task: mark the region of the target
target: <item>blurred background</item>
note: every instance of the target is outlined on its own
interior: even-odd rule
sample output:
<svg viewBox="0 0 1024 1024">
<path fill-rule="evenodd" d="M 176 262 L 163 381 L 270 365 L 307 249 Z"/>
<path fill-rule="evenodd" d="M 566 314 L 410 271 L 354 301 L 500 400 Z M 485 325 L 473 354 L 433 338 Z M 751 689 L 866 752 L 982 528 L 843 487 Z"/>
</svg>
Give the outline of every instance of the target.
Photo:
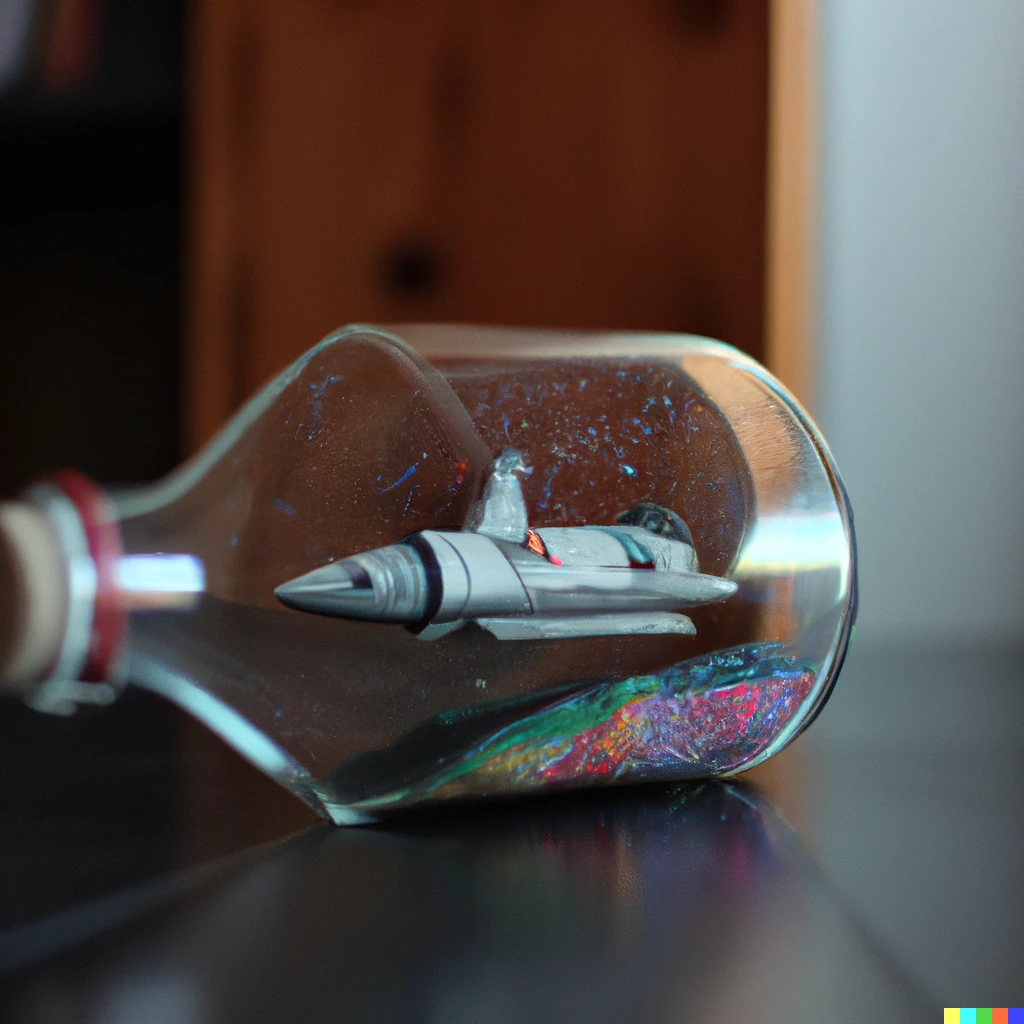
<svg viewBox="0 0 1024 1024">
<path fill-rule="evenodd" d="M 234 0 L 6 0 L 0 8 L 0 144 L 7 183 L 0 208 L 0 488 L 8 494 L 44 468 L 71 464 L 110 482 L 157 477 L 209 436 L 259 385 L 333 328 L 352 321 L 440 320 L 547 326 L 688 331 L 723 339 L 768 362 L 813 410 L 844 471 L 858 516 L 863 586 L 862 633 L 891 638 L 1020 637 L 1024 595 L 1018 516 L 1024 502 L 1024 405 L 1016 396 L 1024 365 L 1024 105 L 1020 54 L 1024 12 L 1015 0 L 976 4 L 822 0 L 646 0 L 642 3 L 547 0 L 528 3 L 382 0 L 255 5 Z"/>
<path fill-rule="evenodd" d="M 92 0 L 46 3 L 5 0 L 0 6 L 0 151 L 5 179 L 0 207 L 0 493 L 10 494 L 34 475 L 56 465 L 80 466 L 106 480 L 142 480 L 161 474 L 173 465 L 181 452 L 181 355 L 183 343 L 182 232 L 187 219 L 183 200 L 184 12 L 178 0 Z"/>
<path fill-rule="evenodd" d="M 696 332 L 725 340 L 766 361 L 813 411 L 843 470 L 857 518 L 863 599 L 851 667 L 814 736 L 870 757 L 887 725 L 897 720 L 910 750 L 970 757 L 989 736 L 980 725 L 1011 709 L 999 742 L 1019 749 L 1014 685 L 968 650 L 1017 660 L 1024 635 L 1024 445 L 1024 6 L 1017 0 L 647 0 L 308 0 L 295 4 L 225 0 L 4 0 L 0 7 L 0 151 L 5 171 L 0 220 L 0 490 L 11 493 L 35 473 L 64 463 L 119 483 L 159 476 L 200 443 L 263 381 L 343 322 L 427 320 Z M 794 804 L 822 820 L 820 852 L 876 927 L 936 989 L 958 955 L 954 942 L 938 960 L 921 954 L 940 920 L 922 903 L 892 918 L 893 901 L 916 885 L 913 865 L 898 867 L 885 882 L 861 867 L 890 840 L 878 828 L 946 831 L 886 800 L 843 824 L 835 797 L 851 777 Z M 911 702 L 881 688 L 871 664 L 931 664 Z M 991 891 L 1010 891 L 1019 865 L 1020 815 L 1008 825 Z M 980 895 L 951 896 L 971 864 L 967 856 L 948 867 L 941 922 L 961 920 Z M 1001 965 L 999 929 L 983 955 Z M 956 711 L 928 718 L 930 702 Z M 989 793 L 988 820 L 1003 806 Z"/>
</svg>

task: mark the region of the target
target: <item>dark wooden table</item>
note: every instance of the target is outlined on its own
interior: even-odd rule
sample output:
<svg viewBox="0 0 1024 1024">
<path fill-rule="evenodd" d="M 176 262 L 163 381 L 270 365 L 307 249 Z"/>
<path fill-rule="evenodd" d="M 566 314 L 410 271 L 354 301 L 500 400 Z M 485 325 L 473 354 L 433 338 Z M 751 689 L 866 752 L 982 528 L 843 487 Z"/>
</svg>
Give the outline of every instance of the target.
<svg viewBox="0 0 1024 1024">
<path fill-rule="evenodd" d="M 812 729 L 747 783 L 636 787 L 420 814 L 383 827 L 340 829 L 318 824 L 303 807 L 169 707 L 139 692 L 111 709 L 64 722 L 37 717 L 13 704 L 0 706 L 2 820 L 0 927 L 0 1019 L 10 1022 L 431 1021 L 935 1021 L 944 1005 L 1019 1005 L 1024 995 L 1024 740 L 1024 685 L 1021 650 L 855 648 L 831 701 Z"/>
</svg>

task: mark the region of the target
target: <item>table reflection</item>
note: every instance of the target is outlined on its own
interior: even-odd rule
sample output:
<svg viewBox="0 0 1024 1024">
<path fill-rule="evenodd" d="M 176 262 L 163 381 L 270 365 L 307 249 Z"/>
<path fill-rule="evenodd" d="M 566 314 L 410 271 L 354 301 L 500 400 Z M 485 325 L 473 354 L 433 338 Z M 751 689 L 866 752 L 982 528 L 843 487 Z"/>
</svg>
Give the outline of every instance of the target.
<svg viewBox="0 0 1024 1024">
<path fill-rule="evenodd" d="M 121 928 L 19 972 L 6 1020 L 31 1020 L 55 999 L 79 1020 L 128 1021 L 143 1003 L 151 1021 L 347 1019 L 453 1021 L 553 1019 L 598 1021 L 700 1019 L 797 1020 L 835 1006 L 837 985 L 852 995 L 852 1011 L 885 1019 L 917 1019 L 917 997 L 886 965 L 837 903 L 793 833 L 753 787 L 727 783 L 637 787 L 457 809 L 405 818 L 398 826 L 352 829 L 316 828 L 293 838 L 257 860 L 202 883 Z"/>
</svg>

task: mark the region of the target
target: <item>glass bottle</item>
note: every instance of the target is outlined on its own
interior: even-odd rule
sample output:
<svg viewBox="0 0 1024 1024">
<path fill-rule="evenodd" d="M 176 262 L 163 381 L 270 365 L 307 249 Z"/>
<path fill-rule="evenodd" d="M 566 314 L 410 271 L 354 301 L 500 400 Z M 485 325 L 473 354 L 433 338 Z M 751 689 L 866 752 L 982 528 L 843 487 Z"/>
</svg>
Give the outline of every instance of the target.
<svg viewBox="0 0 1024 1024">
<path fill-rule="evenodd" d="M 610 783 L 733 775 L 774 755 L 810 723 L 831 692 L 850 637 L 856 602 L 854 538 L 849 505 L 828 448 L 799 404 L 754 360 L 723 344 L 691 336 L 546 332 L 449 326 L 349 327 L 327 338 L 260 391 L 199 455 L 149 488 L 105 492 L 76 474 L 56 475 L 3 509 L 0 534 L 6 541 L 7 630 L 17 640 L 32 625 L 35 646 L 12 643 L 19 665 L 7 657 L 6 684 L 39 709 L 66 713 L 79 701 L 107 702 L 127 683 L 147 688 L 184 707 L 255 764 L 335 823 L 356 823 L 423 802 Z M 547 529 L 607 526 L 636 506 L 665 508 L 686 522 L 703 574 L 733 581 L 732 596 L 686 610 L 693 633 L 641 632 L 504 640 L 472 623 L 433 640 L 399 622 L 362 620 L 287 607 L 274 590 L 318 568 L 428 532 L 471 528 L 502 452 L 517 452 L 524 471 L 516 475 L 533 541 Z"/>
</svg>

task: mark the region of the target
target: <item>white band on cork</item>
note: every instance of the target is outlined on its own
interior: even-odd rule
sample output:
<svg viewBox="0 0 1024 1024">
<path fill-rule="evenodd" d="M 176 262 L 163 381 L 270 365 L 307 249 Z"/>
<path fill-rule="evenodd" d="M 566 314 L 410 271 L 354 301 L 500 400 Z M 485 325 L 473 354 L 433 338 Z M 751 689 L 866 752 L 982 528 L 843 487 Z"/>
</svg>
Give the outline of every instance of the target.
<svg viewBox="0 0 1024 1024">
<path fill-rule="evenodd" d="M 25 494 L 44 514 L 59 545 L 62 558 L 66 601 L 63 628 L 58 656 L 47 677 L 62 680 L 78 680 L 86 663 L 97 589 L 96 568 L 90 554 L 85 528 L 80 514 L 74 503 L 59 487 L 47 480 L 29 487 Z"/>
<path fill-rule="evenodd" d="M 63 547 L 51 519 L 38 507 L 22 502 L 0 503 L 0 688 L 24 693 L 37 681 L 49 675 L 58 663 L 67 632 L 69 581 Z"/>
</svg>

